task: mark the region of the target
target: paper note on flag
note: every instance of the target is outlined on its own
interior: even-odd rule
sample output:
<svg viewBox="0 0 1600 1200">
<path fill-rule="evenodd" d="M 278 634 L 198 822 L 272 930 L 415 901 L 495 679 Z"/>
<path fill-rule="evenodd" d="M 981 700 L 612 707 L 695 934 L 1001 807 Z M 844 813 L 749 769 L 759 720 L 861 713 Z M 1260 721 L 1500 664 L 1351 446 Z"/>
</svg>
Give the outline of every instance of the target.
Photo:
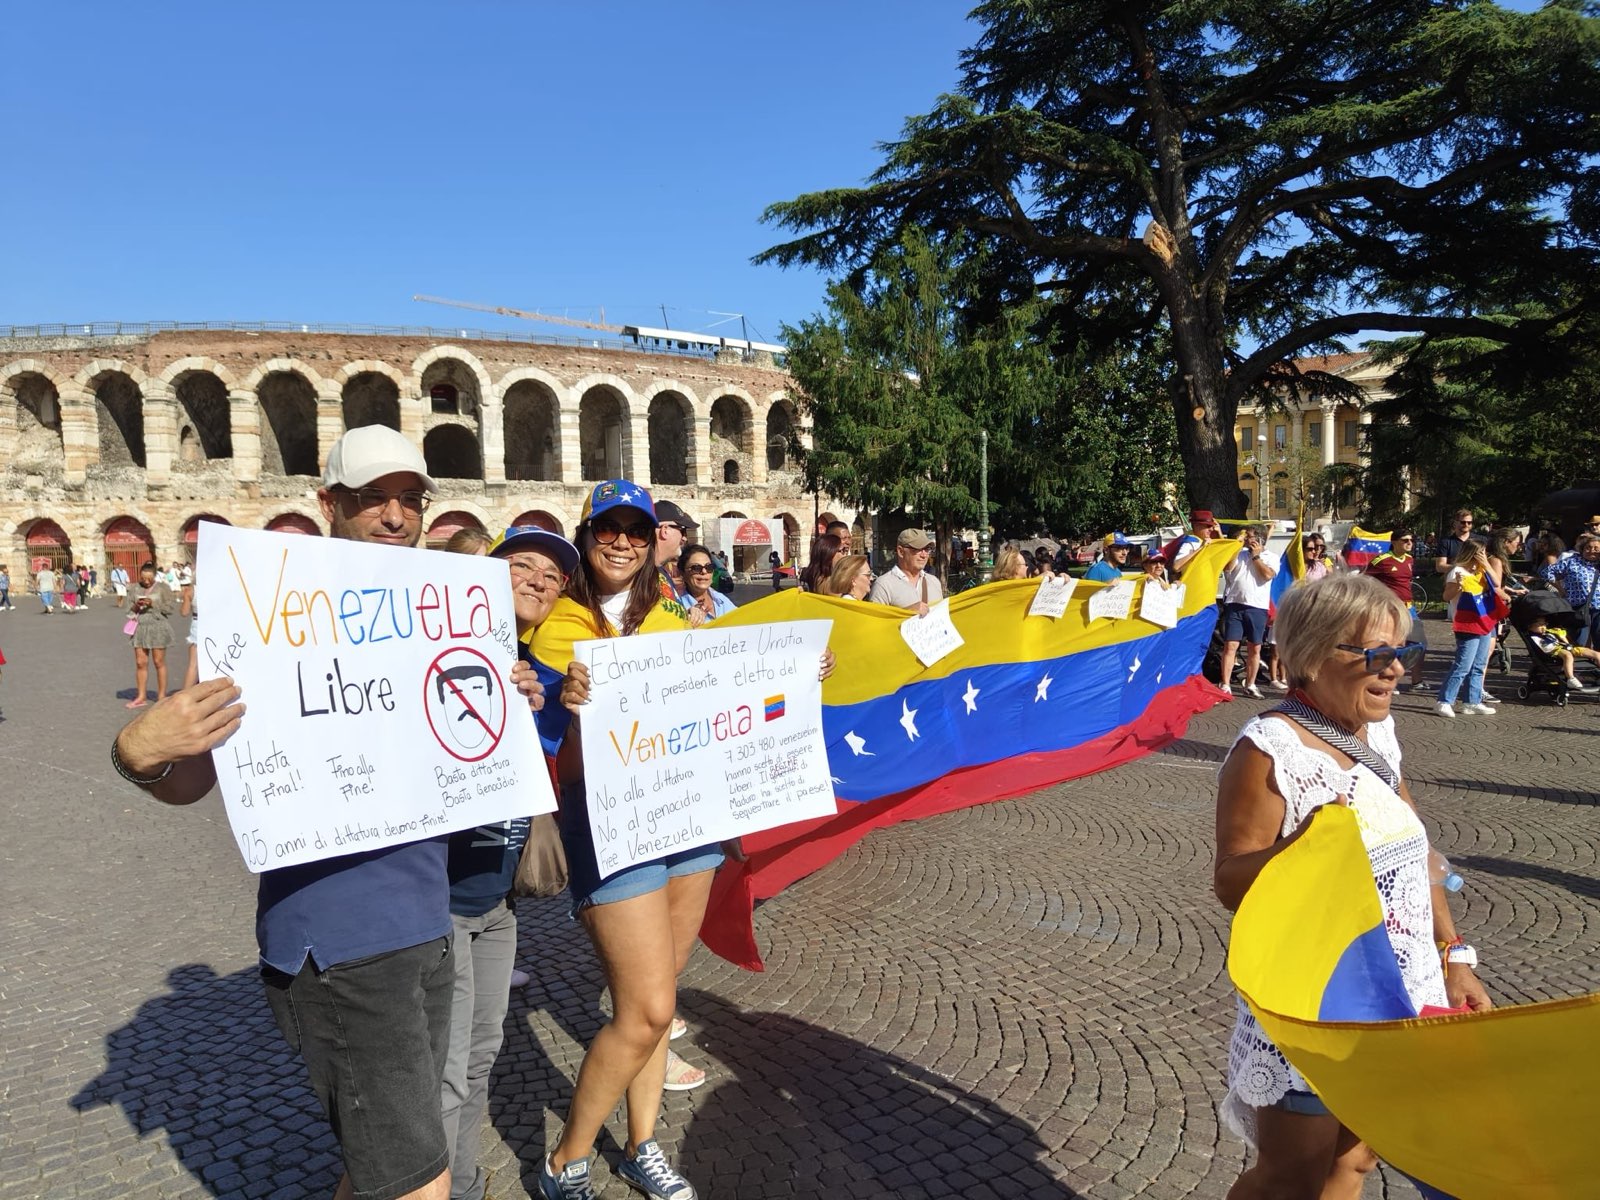
<svg viewBox="0 0 1600 1200">
<path fill-rule="evenodd" d="M 901 636 L 925 668 L 933 665 L 963 645 L 964 641 L 951 621 L 948 598 L 930 607 L 927 616 L 914 616 L 903 621 L 900 626 Z"/>
<path fill-rule="evenodd" d="M 591 672 L 591 699 L 582 711 L 581 734 L 588 814 L 601 878 L 643 861 L 837 811 L 822 728 L 819 666 L 833 623 L 826 619 L 592 640 L 575 644 L 574 654 Z"/>
<path fill-rule="evenodd" d="M 1133 581 L 1125 579 L 1115 583 L 1106 585 L 1090 596 L 1088 603 L 1088 617 L 1091 622 L 1100 618 L 1122 619 L 1129 616 L 1134 593 Z"/>
<path fill-rule="evenodd" d="M 1141 618 L 1159 626 L 1170 629 L 1176 626 L 1185 596 L 1185 585 L 1178 583 L 1163 589 L 1159 583 L 1147 579 L 1144 584 L 1140 610 Z"/>
<path fill-rule="evenodd" d="M 1042 577 L 1026 615 L 1058 619 L 1064 614 L 1076 587 L 1077 579 L 1065 574 Z"/>
<path fill-rule="evenodd" d="M 286 867 L 554 810 L 555 800 L 531 712 L 508 678 L 517 659 L 509 572 L 495 559 L 201 524 L 198 535 L 196 648 L 201 680 L 229 675 L 242 687 L 246 710 L 240 729 L 212 753 L 227 816 L 251 871 Z"/>
</svg>

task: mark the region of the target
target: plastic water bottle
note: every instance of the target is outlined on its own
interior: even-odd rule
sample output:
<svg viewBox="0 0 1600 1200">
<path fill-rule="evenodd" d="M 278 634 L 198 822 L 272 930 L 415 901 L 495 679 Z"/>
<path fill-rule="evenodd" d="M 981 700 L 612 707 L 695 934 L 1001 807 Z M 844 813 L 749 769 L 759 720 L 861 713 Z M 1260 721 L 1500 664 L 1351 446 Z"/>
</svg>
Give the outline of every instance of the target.
<svg viewBox="0 0 1600 1200">
<path fill-rule="evenodd" d="M 1453 869 L 1448 859 L 1437 850 L 1429 849 L 1429 866 L 1430 882 L 1435 885 L 1441 885 L 1448 893 L 1456 893 L 1462 890 L 1464 883 L 1462 875 Z"/>
</svg>

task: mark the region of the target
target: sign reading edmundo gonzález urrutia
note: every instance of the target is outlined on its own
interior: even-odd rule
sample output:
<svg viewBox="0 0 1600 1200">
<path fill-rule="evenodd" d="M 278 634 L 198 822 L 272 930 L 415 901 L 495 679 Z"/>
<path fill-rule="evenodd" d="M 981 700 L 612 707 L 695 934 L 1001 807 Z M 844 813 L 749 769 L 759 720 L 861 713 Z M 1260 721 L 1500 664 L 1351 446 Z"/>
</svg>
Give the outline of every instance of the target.
<svg viewBox="0 0 1600 1200">
<path fill-rule="evenodd" d="M 813 620 L 762 625 L 736 626 L 579 642 L 574 656 L 589 668 L 592 689 L 580 723 L 588 812 L 602 879 L 632 864 L 837 811 L 822 730 L 819 665 L 833 622 Z"/>
<path fill-rule="evenodd" d="M 234 528 L 208 522 L 199 526 L 196 646 L 202 680 L 228 674 L 240 685 L 246 711 L 240 729 L 212 754 L 235 841 L 250 869 L 257 872 L 386 846 L 555 809 L 554 797 L 528 701 L 510 685 L 516 634 L 508 571 L 497 559 Z"/>
</svg>

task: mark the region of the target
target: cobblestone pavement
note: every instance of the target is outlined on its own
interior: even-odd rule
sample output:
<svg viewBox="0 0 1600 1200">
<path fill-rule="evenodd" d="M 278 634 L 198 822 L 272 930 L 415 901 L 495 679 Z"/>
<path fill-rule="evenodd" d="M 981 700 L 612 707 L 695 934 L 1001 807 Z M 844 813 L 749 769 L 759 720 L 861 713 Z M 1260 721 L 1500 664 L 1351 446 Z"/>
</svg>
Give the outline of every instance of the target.
<svg viewBox="0 0 1600 1200">
<path fill-rule="evenodd" d="M 770 962 L 766 974 L 740 973 L 701 950 L 687 972 L 680 1006 L 692 1033 L 679 1047 L 712 1077 L 703 1089 L 667 1097 L 662 1138 L 705 1197 L 1222 1197 L 1244 1157 L 1216 1120 L 1232 1001 L 1224 974 L 1225 918 L 1209 891 L 1214 770 L 1254 702 L 1240 700 L 1196 719 L 1186 739 L 1143 762 L 1026 797 L 882 832 L 760 909 L 756 924 Z M 27 602 L 0 617 L 0 641 L 11 661 L 0 684 L 0 902 L 0 1011 L 5 1069 L 0 1106 L 0 1197 L 326 1197 L 337 1179 L 338 1155 L 295 1061 L 273 1029 L 254 974 L 253 892 L 214 796 L 189 809 L 165 809 L 114 779 L 105 753 L 131 685 L 131 657 L 118 614 L 102 601 L 83 615 L 42 617 Z M 1485 957 L 1484 978 L 1502 1002 L 1600 989 L 1595 732 L 1600 705 L 1584 696 L 1565 709 L 1508 703 L 1496 719 L 1440 721 L 1421 696 L 1397 704 L 1408 772 L 1430 828 L 1469 880 L 1457 918 Z M 586 944 L 559 902 L 523 902 L 522 963 L 535 981 L 514 998 L 484 1146 L 494 1200 L 522 1197 L 567 1100 L 585 1041 L 596 1031 L 599 978 Z M 607 1140 L 597 1169 L 607 1198 L 630 1194 L 608 1175 L 619 1149 Z M 1368 1196 L 1412 1195 L 1408 1185 L 1375 1177 Z"/>
</svg>

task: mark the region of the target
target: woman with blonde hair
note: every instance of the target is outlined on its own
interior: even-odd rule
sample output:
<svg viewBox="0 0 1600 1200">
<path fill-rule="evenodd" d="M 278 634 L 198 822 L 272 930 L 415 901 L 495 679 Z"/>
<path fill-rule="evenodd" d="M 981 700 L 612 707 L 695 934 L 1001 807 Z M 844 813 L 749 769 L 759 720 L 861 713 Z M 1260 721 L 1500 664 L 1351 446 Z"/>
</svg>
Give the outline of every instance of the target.
<svg viewBox="0 0 1600 1200">
<path fill-rule="evenodd" d="M 836 596 L 845 599 L 863 600 L 870 590 L 873 580 L 867 556 L 859 554 L 847 554 L 836 559 L 832 570 L 819 589 L 821 594 Z"/>
<path fill-rule="evenodd" d="M 995 560 L 991 576 L 991 581 L 1004 581 L 1027 578 L 1030 572 L 1030 563 L 1018 548 L 1008 542 L 1001 549 Z"/>
</svg>

